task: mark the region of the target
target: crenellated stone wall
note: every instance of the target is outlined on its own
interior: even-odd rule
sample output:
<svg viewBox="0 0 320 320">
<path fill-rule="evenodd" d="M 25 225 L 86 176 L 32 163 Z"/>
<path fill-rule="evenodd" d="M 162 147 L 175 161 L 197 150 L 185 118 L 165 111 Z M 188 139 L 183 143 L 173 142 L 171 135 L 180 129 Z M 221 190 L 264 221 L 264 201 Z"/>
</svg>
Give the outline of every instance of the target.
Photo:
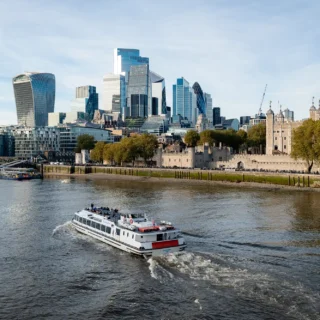
<svg viewBox="0 0 320 320">
<path fill-rule="evenodd" d="M 212 168 L 218 168 L 222 167 L 235 169 L 238 168 L 242 168 L 247 170 L 251 170 L 253 169 L 258 170 L 263 169 L 261 170 L 279 171 L 283 170 L 288 171 L 292 170 L 297 171 L 306 171 L 307 167 L 305 162 L 301 160 L 296 160 L 287 155 L 231 155 L 229 161 L 214 161 L 212 164 Z M 319 169 L 319 165 L 313 165 L 312 172 L 320 171 Z"/>
</svg>

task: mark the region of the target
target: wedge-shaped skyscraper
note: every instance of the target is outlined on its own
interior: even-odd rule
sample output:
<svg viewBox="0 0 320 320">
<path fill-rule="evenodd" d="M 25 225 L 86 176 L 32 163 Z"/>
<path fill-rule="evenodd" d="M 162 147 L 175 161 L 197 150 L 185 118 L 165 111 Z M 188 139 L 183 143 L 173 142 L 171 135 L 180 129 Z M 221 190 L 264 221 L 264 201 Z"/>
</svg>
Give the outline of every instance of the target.
<svg viewBox="0 0 320 320">
<path fill-rule="evenodd" d="M 48 113 L 54 112 L 55 94 L 55 75 L 48 73 L 27 72 L 13 78 L 13 84 L 16 106 L 18 122 L 19 125 L 31 127 L 44 126 L 48 126 Z"/>
</svg>

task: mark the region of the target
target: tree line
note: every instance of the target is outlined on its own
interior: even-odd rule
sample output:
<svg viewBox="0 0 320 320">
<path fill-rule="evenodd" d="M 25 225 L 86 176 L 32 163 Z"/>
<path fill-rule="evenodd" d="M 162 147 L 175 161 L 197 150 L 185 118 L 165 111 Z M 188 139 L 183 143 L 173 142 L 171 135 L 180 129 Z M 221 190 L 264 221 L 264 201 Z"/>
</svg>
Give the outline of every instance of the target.
<svg viewBox="0 0 320 320">
<path fill-rule="evenodd" d="M 158 142 L 156 137 L 150 134 L 143 134 L 141 135 L 134 135 L 136 136 L 122 138 L 120 142 L 109 144 L 104 143 L 106 142 L 97 142 L 92 150 L 90 155 L 92 161 L 102 163 L 103 161 L 107 161 L 112 164 L 118 165 L 122 165 L 124 163 L 132 163 L 134 166 L 134 162 L 139 158 L 142 158 L 146 164 L 154 155 L 158 146 Z"/>
<path fill-rule="evenodd" d="M 266 127 L 265 123 L 261 123 L 251 127 L 248 131 L 248 133 L 243 130 L 236 131 L 232 129 L 224 130 L 205 130 L 199 133 L 193 130 L 189 130 L 186 134 L 184 138 L 185 143 L 190 147 L 193 147 L 207 143 L 211 146 L 217 146 L 221 143 L 223 146 L 227 146 L 238 152 L 241 150 L 248 149 L 249 147 L 258 148 L 262 147 L 265 148 L 266 144 Z"/>
</svg>

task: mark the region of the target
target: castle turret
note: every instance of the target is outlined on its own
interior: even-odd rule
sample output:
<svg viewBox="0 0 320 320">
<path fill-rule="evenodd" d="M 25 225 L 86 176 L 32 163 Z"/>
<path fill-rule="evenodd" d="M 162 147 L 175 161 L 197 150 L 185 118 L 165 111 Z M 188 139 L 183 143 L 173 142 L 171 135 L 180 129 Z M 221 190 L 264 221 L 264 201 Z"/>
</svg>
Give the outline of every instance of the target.
<svg viewBox="0 0 320 320">
<path fill-rule="evenodd" d="M 310 114 L 310 118 L 313 120 L 316 120 L 316 116 L 317 112 L 315 111 L 317 111 L 314 105 L 314 96 L 312 99 L 312 105 L 309 110 Z"/>
<path fill-rule="evenodd" d="M 188 147 L 188 153 L 190 161 L 190 168 L 194 168 L 196 163 L 195 158 L 195 148 L 193 147 Z"/>
<path fill-rule="evenodd" d="M 280 106 L 280 110 L 276 117 L 276 121 L 280 123 L 283 123 L 284 121 L 284 116 L 282 110 L 282 106 Z"/>
<path fill-rule="evenodd" d="M 274 144 L 274 113 L 271 108 L 271 100 L 269 109 L 266 114 L 266 154 L 272 155 L 273 154 Z"/>
</svg>

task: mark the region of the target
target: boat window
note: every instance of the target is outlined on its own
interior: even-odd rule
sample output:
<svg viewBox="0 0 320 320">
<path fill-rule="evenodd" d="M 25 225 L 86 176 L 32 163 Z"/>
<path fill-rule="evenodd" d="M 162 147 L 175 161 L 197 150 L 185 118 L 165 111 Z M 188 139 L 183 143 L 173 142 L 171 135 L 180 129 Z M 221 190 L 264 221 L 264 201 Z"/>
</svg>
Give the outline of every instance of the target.
<svg viewBox="0 0 320 320">
<path fill-rule="evenodd" d="M 111 228 L 107 226 L 106 228 L 106 232 L 110 234 L 111 230 Z"/>
<path fill-rule="evenodd" d="M 82 223 L 82 219 L 83 220 L 80 216 L 80 221 L 79 219 L 80 223 Z"/>
<path fill-rule="evenodd" d="M 87 219 L 87 225 L 90 226 L 91 225 L 91 221 Z"/>
<path fill-rule="evenodd" d="M 134 238 L 134 234 L 132 234 L 132 240 Z"/>
<path fill-rule="evenodd" d="M 95 228 L 96 223 L 92 221 L 91 223 L 91 227 Z"/>
<path fill-rule="evenodd" d="M 143 236 L 140 237 L 143 238 Z"/>
<path fill-rule="evenodd" d="M 87 219 L 83 218 L 83 224 L 86 224 L 86 220 Z"/>
<path fill-rule="evenodd" d="M 120 229 L 116 228 L 116 234 L 119 235 L 120 235 Z"/>
<path fill-rule="evenodd" d="M 157 234 L 157 241 L 162 241 L 163 239 L 163 234 Z"/>
<path fill-rule="evenodd" d="M 123 231 L 123 235 L 125 235 L 125 231 Z"/>
<path fill-rule="evenodd" d="M 129 237 L 129 231 L 127 234 L 127 237 Z"/>
<path fill-rule="evenodd" d="M 105 232 L 106 230 L 106 226 L 102 225 L 101 226 L 101 231 Z"/>
<path fill-rule="evenodd" d="M 95 228 L 99 230 L 100 230 L 100 224 L 98 223 L 96 223 L 96 227 Z"/>
</svg>

